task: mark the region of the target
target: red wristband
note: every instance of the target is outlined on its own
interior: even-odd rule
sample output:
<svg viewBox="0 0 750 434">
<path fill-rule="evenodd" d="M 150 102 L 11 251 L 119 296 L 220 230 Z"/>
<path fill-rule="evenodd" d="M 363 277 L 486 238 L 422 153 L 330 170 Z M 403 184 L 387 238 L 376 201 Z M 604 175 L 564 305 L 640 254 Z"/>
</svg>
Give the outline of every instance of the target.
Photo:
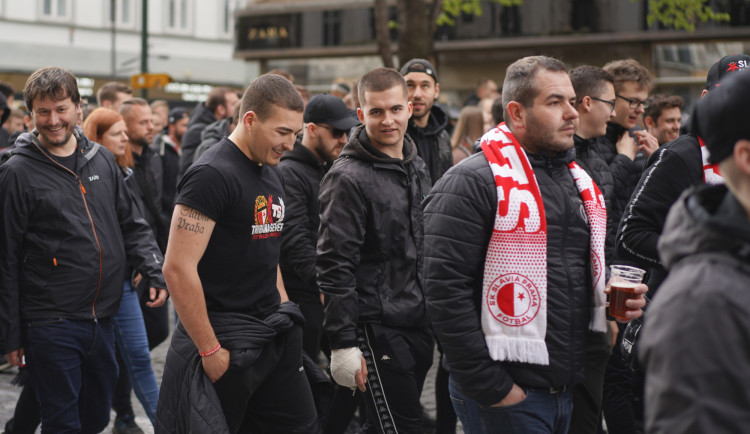
<svg viewBox="0 0 750 434">
<path fill-rule="evenodd" d="M 204 353 L 199 352 L 200 357 L 205 358 L 203 357 L 207 357 L 217 352 L 222 348 L 220 342 L 216 347 Z"/>
</svg>

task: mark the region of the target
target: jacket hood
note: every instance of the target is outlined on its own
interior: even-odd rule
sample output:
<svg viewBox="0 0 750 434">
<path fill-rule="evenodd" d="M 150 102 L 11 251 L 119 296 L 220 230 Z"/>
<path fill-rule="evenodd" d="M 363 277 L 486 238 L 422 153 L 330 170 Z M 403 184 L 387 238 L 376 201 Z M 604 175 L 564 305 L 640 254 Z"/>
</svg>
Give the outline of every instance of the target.
<svg viewBox="0 0 750 434">
<path fill-rule="evenodd" d="M 210 124 L 216 122 L 217 120 L 212 112 L 208 109 L 206 107 L 204 103 L 200 103 L 196 105 L 188 124 L 188 128 L 194 124 Z"/>
<path fill-rule="evenodd" d="M 31 157 L 43 161 L 51 163 L 50 159 L 43 153 L 47 152 L 45 148 L 41 143 L 38 137 L 38 130 L 34 129 L 34 131 L 22 133 L 15 142 L 16 148 L 14 153 Z M 78 144 L 78 150 L 86 160 L 90 160 L 100 146 L 87 139 L 81 128 L 76 126 L 73 133 L 77 140 Z"/>
<path fill-rule="evenodd" d="M 750 223 L 741 205 L 725 185 L 700 185 L 692 188 L 684 193 L 673 206 L 667 218 L 663 233 L 659 240 L 658 247 L 661 259 L 665 266 L 669 268 L 685 257 L 700 253 L 711 252 L 727 252 L 750 260 Z"/>
<path fill-rule="evenodd" d="M 405 164 L 410 163 L 417 158 L 416 146 L 411 138 L 405 133 L 403 144 L 403 160 L 390 157 L 379 151 L 371 144 L 364 125 L 360 125 L 354 129 L 348 142 L 344 147 L 339 157 L 351 157 L 375 163 L 392 164 L 404 163 Z"/>
<path fill-rule="evenodd" d="M 300 162 L 317 168 L 323 166 L 318 160 L 314 153 L 302 144 L 299 138 L 294 144 L 293 149 L 284 153 L 281 158 L 281 161 L 288 160 L 292 160 Z"/>
<path fill-rule="evenodd" d="M 438 134 L 442 131 L 445 130 L 448 125 L 448 117 L 444 110 L 436 104 L 434 104 L 430 112 L 427 125 L 423 128 L 419 128 L 414 124 L 413 119 L 410 119 L 408 125 L 408 132 L 412 135 L 416 131 L 425 136 L 433 136 Z"/>
<path fill-rule="evenodd" d="M 217 142 L 221 140 L 223 137 L 228 135 L 227 129 L 229 124 L 231 120 L 228 118 L 216 121 L 214 119 L 201 133 L 201 141 L 205 141 L 208 139 L 213 139 Z"/>
</svg>

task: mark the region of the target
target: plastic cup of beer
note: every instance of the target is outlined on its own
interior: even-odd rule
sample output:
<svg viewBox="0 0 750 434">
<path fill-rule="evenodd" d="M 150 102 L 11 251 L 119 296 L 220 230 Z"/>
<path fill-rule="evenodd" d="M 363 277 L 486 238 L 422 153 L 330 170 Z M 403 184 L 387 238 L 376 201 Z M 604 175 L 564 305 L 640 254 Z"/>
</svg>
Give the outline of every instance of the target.
<svg viewBox="0 0 750 434">
<path fill-rule="evenodd" d="M 609 306 L 609 315 L 617 319 L 628 320 L 625 314 L 628 310 L 626 303 L 627 300 L 636 298 L 635 289 L 637 285 L 641 283 L 646 272 L 640 268 L 622 265 L 614 265 L 610 267 L 611 272 Z"/>
</svg>

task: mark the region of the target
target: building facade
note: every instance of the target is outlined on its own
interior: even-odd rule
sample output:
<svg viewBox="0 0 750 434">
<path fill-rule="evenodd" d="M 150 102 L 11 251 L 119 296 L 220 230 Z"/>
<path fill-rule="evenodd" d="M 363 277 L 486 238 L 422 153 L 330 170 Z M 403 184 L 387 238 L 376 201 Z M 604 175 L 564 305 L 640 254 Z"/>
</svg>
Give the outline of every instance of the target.
<svg viewBox="0 0 750 434">
<path fill-rule="evenodd" d="M 51 65 L 69 68 L 79 79 L 79 86 L 83 96 L 95 102 L 95 92 L 105 82 L 115 80 L 130 83 L 130 77 L 141 72 L 141 57 L 144 4 L 147 20 L 147 72 L 169 74 L 174 82 L 162 88 L 148 90 L 148 98 L 164 98 L 174 101 L 193 101 L 202 99 L 213 85 L 229 85 L 240 90 L 259 74 L 258 63 L 233 57 L 234 11 L 245 7 L 245 1 L 232 0 L 0 0 L 0 41 L 2 57 L 0 64 L 0 81 L 10 82 L 16 89 L 19 96 L 29 74 L 39 68 Z"/>
</svg>

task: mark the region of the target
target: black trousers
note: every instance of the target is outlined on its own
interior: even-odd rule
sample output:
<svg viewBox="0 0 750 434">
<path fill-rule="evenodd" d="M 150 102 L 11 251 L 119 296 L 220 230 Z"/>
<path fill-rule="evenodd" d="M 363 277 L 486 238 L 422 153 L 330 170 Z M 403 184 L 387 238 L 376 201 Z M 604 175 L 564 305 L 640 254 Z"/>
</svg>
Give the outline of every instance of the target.
<svg viewBox="0 0 750 434">
<path fill-rule="evenodd" d="M 432 364 L 434 347 L 434 341 L 430 328 L 392 328 L 378 324 L 367 324 L 358 329 L 359 346 L 367 364 L 368 375 L 367 380 L 367 391 L 362 394 L 367 419 L 364 429 L 365 433 L 381 433 L 420 434 L 424 431 L 421 416 L 420 398 L 426 375 Z"/>
<path fill-rule="evenodd" d="M 321 432 L 310 386 L 302 366 L 302 326 L 296 326 L 291 329 L 278 335 L 264 347 L 260 356 L 253 366 L 237 371 L 227 371 L 214 385 L 222 406 L 231 433 L 298 433 L 313 434 Z"/>
</svg>

